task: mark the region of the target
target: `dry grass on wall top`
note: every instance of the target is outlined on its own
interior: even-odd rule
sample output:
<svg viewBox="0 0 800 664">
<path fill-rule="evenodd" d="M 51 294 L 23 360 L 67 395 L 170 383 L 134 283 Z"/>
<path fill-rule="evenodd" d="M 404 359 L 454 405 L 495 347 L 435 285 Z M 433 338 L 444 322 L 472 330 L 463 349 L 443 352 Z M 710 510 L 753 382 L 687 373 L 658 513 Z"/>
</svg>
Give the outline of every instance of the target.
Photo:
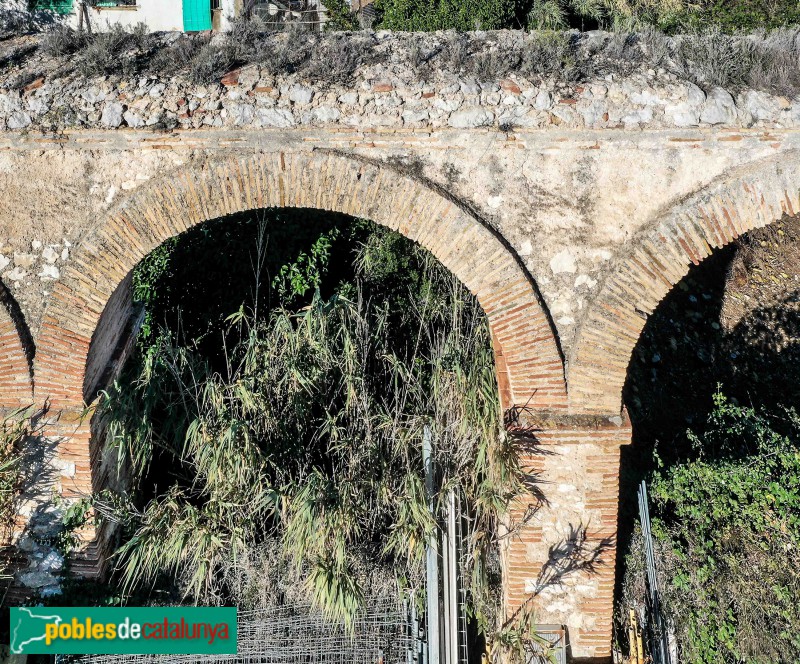
<svg viewBox="0 0 800 664">
<path fill-rule="evenodd" d="M 0 47 L 0 63 L 7 72 L 0 74 L 0 88 L 20 89 L 38 77 L 81 79 L 105 75 L 168 77 L 180 75 L 197 84 L 217 83 L 227 72 L 247 64 L 256 64 L 272 75 L 293 74 L 319 84 L 350 84 L 369 73 L 368 69 L 375 66 L 386 76 L 421 81 L 447 77 L 485 82 L 499 80 L 513 74 L 532 80 L 550 78 L 571 82 L 653 70 L 706 87 L 721 86 L 733 90 L 750 88 L 791 96 L 800 91 L 800 38 L 797 28 L 731 36 L 714 29 L 700 34 L 669 36 L 650 27 L 637 32 L 520 31 L 407 33 L 339 32 L 319 34 L 297 29 L 267 33 L 256 21 L 239 21 L 230 34 L 215 36 L 166 33 L 148 34 L 143 26 L 132 31 L 118 30 L 89 37 L 61 28 L 39 35 L 10 40 Z"/>
</svg>

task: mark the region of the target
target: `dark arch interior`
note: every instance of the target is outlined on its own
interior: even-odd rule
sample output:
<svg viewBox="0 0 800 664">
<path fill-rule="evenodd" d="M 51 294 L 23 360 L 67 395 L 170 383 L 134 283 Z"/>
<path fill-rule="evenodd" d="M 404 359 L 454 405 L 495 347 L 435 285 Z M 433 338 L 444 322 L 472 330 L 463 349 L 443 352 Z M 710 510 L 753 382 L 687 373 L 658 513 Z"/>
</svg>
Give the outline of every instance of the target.
<svg viewBox="0 0 800 664">
<path fill-rule="evenodd" d="M 380 321 L 382 328 L 400 332 L 372 334 L 378 341 L 363 352 L 367 368 L 378 367 L 374 374 L 381 377 L 378 359 L 388 358 L 422 367 L 436 355 L 438 339 L 426 339 L 427 332 L 419 332 L 407 321 L 420 322 L 408 313 L 424 299 L 418 293 L 434 292 L 430 327 L 457 326 L 461 310 L 439 309 L 434 274 L 438 279 L 445 303 L 464 298 L 463 315 L 470 325 L 469 343 L 446 347 L 443 365 L 456 369 L 466 346 L 480 347 L 480 361 L 465 362 L 463 366 L 478 367 L 484 377 L 496 378 L 488 325 L 475 297 L 429 253 L 403 236 L 370 222 L 341 214 L 305 209 L 284 208 L 253 211 L 206 222 L 157 247 L 123 281 L 106 306 L 92 341 L 87 364 L 87 398 L 92 398 L 109 383 L 109 361 L 125 385 L 136 381 L 146 347 L 162 326 L 175 333 L 177 342 L 210 363 L 218 374 L 225 374 L 226 351 L 240 340 L 228 320 L 242 308 L 265 320 L 274 306 L 281 305 L 295 314 L 309 308 L 313 297 L 328 303 L 339 298 L 370 303 L 363 321 Z M 138 501 L 143 505 L 159 496 L 165 486 L 189 487 L 191 474 L 171 449 L 155 449 L 148 469 L 140 477 Z M 305 428 L 291 442 L 305 451 L 295 457 L 313 460 L 313 470 L 337 468 L 333 453 L 316 445 L 318 438 L 304 438 Z M 257 440 L 282 470 L 295 461 L 284 447 L 289 436 L 280 432 L 273 437 L 265 436 Z M 393 408 L 393 382 L 375 380 L 366 369 L 358 378 L 377 398 Z M 302 415 L 313 426 L 330 410 L 337 414 L 338 403 L 333 399 L 320 404 L 312 403 Z M 171 405 L 160 402 L 149 413 L 160 424 L 172 416 Z M 389 454 L 370 470 L 376 478 L 393 462 Z M 98 418 L 93 444 L 102 439 L 102 418 Z M 370 246 L 376 237 L 380 238 L 379 251 L 356 251 Z M 494 558 L 487 565 L 500 576 L 500 564 Z M 480 641 L 476 625 L 470 624 L 470 637 Z M 422 455 L 413 453 L 413 463 L 422 466 Z M 143 346 L 133 347 L 130 342 L 136 335 Z M 378 552 L 378 540 L 364 543 Z M 358 291 L 352 283 L 357 271 L 360 279 Z M 423 409 L 434 399 L 427 391 Z M 147 305 L 147 315 L 142 316 L 142 305 Z M 482 409 L 485 421 L 493 422 Z M 409 383 L 416 378 L 408 371 Z M 369 269 L 360 269 L 368 261 Z"/>
<path fill-rule="evenodd" d="M 744 405 L 760 406 L 781 403 L 788 405 L 800 403 L 800 387 L 795 368 L 800 357 L 800 312 L 797 305 L 800 288 L 800 217 L 786 217 L 771 226 L 747 234 L 734 243 L 715 252 L 676 285 L 649 319 L 632 354 L 623 396 L 634 426 L 634 444 L 642 451 L 656 446 L 665 462 L 685 452 L 680 444 L 687 428 L 704 420 L 711 407 L 710 397 L 719 385 L 726 394 Z"/>
<path fill-rule="evenodd" d="M 120 369 L 130 351 L 130 335 L 142 326 L 153 331 L 161 325 L 180 332 L 183 338 L 197 339 L 209 351 L 217 345 L 218 339 L 212 337 L 239 308 L 269 310 L 276 292 L 271 283 L 281 281 L 282 287 L 301 286 L 298 275 L 279 275 L 280 268 L 289 261 L 312 264 L 324 248 L 329 258 L 319 265 L 319 283 L 295 298 L 294 305 L 313 294 L 313 288 L 318 286 L 322 298 L 329 298 L 342 280 L 352 275 L 352 248 L 366 238 L 374 224 L 344 214 L 310 209 L 284 208 L 249 211 L 204 222 L 165 242 L 138 264 L 112 295 L 94 333 L 87 362 L 84 396 L 89 403 Z M 146 320 L 138 320 L 142 305 L 155 295 L 136 283 L 151 282 L 161 295 Z"/>
<path fill-rule="evenodd" d="M 32 378 L 33 362 L 35 355 L 35 345 L 31 333 L 24 315 L 17 301 L 7 287 L 0 280 L 0 306 L 5 308 L 16 327 L 17 332 L 19 336 L 21 345 L 27 361 L 29 374 Z"/>
<path fill-rule="evenodd" d="M 151 320 L 144 323 L 154 326 L 163 325 L 179 331 L 187 338 L 201 338 L 201 346 L 212 347 L 218 342 L 212 336 L 240 306 L 256 312 L 267 312 L 282 294 L 284 302 L 292 288 L 298 291 L 287 297 L 289 306 L 300 306 L 318 290 L 323 299 L 328 299 L 353 272 L 354 247 L 364 242 L 375 225 L 371 222 L 355 219 L 345 214 L 307 209 L 286 208 L 246 212 L 206 222 L 184 233 L 180 238 L 172 238 L 155 251 L 163 253 L 166 248 L 172 249 L 170 264 L 163 269 L 158 260 L 150 262 L 146 269 L 162 270 L 155 280 L 156 288 L 163 294 Z M 314 274 L 310 276 L 280 270 L 291 261 Z M 134 291 L 134 299 L 147 299 L 150 293 Z"/>
<path fill-rule="evenodd" d="M 655 454 L 666 466 L 695 455 L 686 437 L 687 429 L 700 430 L 713 406 L 712 396 L 718 388 L 741 405 L 759 407 L 800 406 L 800 217 L 785 217 L 770 226 L 747 234 L 734 243 L 717 251 L 687 274 L 667 295 L 649 319 L 632 354 L 623 394 L 633 427 L 633 445 L 622 449 L 619 532 L 621 555 L 626 551 L 637 514 L 636 487 L 656 466 Z M 618 565 L 624 564 L 624 555 L 618 556 Z"/>
</svg>

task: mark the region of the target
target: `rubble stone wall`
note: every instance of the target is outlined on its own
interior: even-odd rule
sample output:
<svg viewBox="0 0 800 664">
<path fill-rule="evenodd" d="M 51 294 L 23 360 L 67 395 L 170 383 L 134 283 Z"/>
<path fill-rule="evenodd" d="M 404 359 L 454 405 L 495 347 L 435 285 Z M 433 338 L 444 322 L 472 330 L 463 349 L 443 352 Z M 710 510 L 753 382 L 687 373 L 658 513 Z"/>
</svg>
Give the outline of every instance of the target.
<svg viewBox="0 0 800 664">
<path fill-rule="evenodd" d="M 0 407 L 10 410 L 28 401 L 48 408 L 26 454 L 27 479 L 17 543 L 28 561 L 17 580 L 55 593 L 62 559 L 42 543 L 42 533 L 52 533 L 62 506 L 97 488 L 102 457 L 83 409 L 98 381 L 119 358 L 132 310 L 123 285 L 133 266 L 162 241 L 204 221 L 263 207 L 319 208 L 370 218 L 426 246 L 477 295 L 492 324 L 501 394 L 516 426 L 527 427 L 536 443 L 525 461 L 543 494 L 529 497 L 537 516 L 507 545 L 507 602 L 512 611 L 535 599 L 540 622 L 568 624 L 574 654 L 601 660 L 609 655 L 620 446 L 630 438 L 620 399 L 629 357 L 648 316 L 691 266 L 740 235 L 800 211 L 800 100 L 758 91 L 705 89 L 660 69 L 574 82 L 510 74 L 492 82 L 444 72 L 421 79 L 408 66 L 403 58 L 360 67 L 349 83 L 314 82 L 298 74 L 275 76 L 256 65 L 230 72 L 212 85 L 195 85 L 184 76 L 81 79 L 46 68 L 23 86 L 11 86 L 12 75 L 0 74 L 0 275 L 5 294 L 0 319 Z M 574 552 L 576 543 L 599 556 L 592 570 L 552 580 L 560 547 Z M 101 567 L 100 545 L 86 532 L 87 548 L 72 568 L 91 573 Z M 374 36 L 386 51 L 405 49 L 402 37 Z"/>
</svg>

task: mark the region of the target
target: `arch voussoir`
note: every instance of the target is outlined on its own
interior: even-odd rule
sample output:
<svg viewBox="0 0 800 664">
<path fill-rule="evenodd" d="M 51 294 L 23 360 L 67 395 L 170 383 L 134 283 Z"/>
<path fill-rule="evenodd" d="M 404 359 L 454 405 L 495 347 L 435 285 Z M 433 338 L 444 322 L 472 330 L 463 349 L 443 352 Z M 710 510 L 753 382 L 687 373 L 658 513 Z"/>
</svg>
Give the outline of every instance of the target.
<svg viewBox="0 0 800 664">
<path fill-rule="evenodd" d="M 24 324 L 12 296 L 0 282 L 0 409 L 6 414 L 32 404 L 33 394 L 33 386 L 30 359 L 31 348 L 27 347 L 26 330 L 20 329 Z"/>
<path fill-rule="evenodd" d="M 548 410 L 559 410 L 567 406 L 563 366 L 557 340 L 543 305 L 529 277 L 510 250 L 477 218 L 457 206 L 454 202 L 423 183 L 385 167 L 329 153 L 275 153 L 228 159 L 184 169 L 163 181 L 149 184 L 126 199 L 84 239 L 54 290 L 40 335 L 40 350 L 36 360 L 37 398 L 74 408 L 80 403 L 83 391 L 81 366 L 85 367 L 91 336 L 113 291 L 140 260 L 162 242 L 204 221 L 262 207 L 313 207 L 371 219 L 404 234 L 428 249 L 476 295 L 487 314 L 497 345 L 505 354 L 511 403 L 521 402 Z"/>
<path fill-rule="evenodd" d="M 712 253 L 747 232 L 770 224 L 784 216 L 797 214 L 800 209 L 800 155 L 795 153 L 763 162 L 745 172 L 726 177 L 676 205 L 644 228 L 616 260 L 584 319 L 570 357 L 568 375 L 570 412 L 593 414 L 614 414 L 620 412 L 622 391 L 631 355 L 647 320 L 664 297 L 688 272 L 691 265 L 698 264 Z"/>
<path fill-rule="evenodd" d="M 54 288 L 41 326 L 35 368 L 35 398 L 60 414 L 50 433 L 64 442 L 58 445 L 60 462 L 72 468 L 68 480 L 62 481 L 63 495 L 69 498 L 91 491 L 99 479 L 91 428 L 84 420 L 85 399 L 91 399 L 96 382 L 104 375 L 104 364 L 112 357 L 111 338 L 123 328 L 119 322 L 103 322 L 124 305 L 131 271 L 142 258 L 166 240 L 202 222 L 246 210 L 270 207 L 312 207 L 369 219 L 400 232 L 427 248 L 473 292 L 487 313 L 496 352 L 498 377 L 504 407 L 523 405 L 550 412 L 566 408 L 566 388 L 560 350 L 549 319 L 531 281 L 511 251 L 478 219 L 427 185 L 386 168 L 337 155 L 313 153 L 280 153 L 228 159 L 184 169 L 163 181 L 150 183 L 126 198 L 84 238 Z M 94 342 L 105 350 L 92 351 Z"/>
</svg>

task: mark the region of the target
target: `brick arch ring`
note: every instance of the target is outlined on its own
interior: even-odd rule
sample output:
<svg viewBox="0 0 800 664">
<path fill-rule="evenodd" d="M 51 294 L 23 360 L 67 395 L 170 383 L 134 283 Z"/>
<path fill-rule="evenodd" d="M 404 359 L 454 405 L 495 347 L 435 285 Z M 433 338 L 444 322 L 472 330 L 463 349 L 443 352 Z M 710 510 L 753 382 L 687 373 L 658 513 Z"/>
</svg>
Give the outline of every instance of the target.
<svg viewBox="0 0 800 664">
<path fill-rule="evenodd" d="M 724 175 L 716 182 L 682 201 L 646 225 L 615 263 L 587 313 L 570 357 L 568 375 L 570 412 L 618 415 L 622 406 L 622 392 L 631 355 L 648 318 L 668 292 L 688 273 L 690 268 L 746 232 L 769 225 L 786 215 L 800 214 L 800 152 L 793 152 L 750 165 L 739 172 Z"/>
<path fill-rule="evenodd" d="M 504 408 L 517 403 L 549 411 L 566 408 L 566 390 L 562 356 L 550 320 L 532 281 L 512 251 L 481 220 L 436 188 L 386 167 L 337 154 L 306 152 L 302 153 L 272 153 L 213 161 L 182 170 L 135 192 L 97 224 L 83 240 L 54 288 L 43 318 L 35 366 L 37 401 L 48 400 L 52 408 L 75 411 L 83 406 L 84 377 L 92 336 L 110 296 L 135 265 L 158 245 L 200 223 L 244 211 L 275 207 L 315 208 L 366 218 L 395 230 L 431 251 L 476 297 L 486 313 L 493 335 Z"/>
<path fill-rule="evenodd" d="M 21 327 L 25 328 L 24 322 L 21 322 L 21 316 L 10 293 L 4 285 L 0 282 L 0 413 L 7 414 L 17 409 L 31 405 L 33 401 L 33 391 L 32 368 L 29 355 L 26 349 L 25 335 Z"/>
</svg>

